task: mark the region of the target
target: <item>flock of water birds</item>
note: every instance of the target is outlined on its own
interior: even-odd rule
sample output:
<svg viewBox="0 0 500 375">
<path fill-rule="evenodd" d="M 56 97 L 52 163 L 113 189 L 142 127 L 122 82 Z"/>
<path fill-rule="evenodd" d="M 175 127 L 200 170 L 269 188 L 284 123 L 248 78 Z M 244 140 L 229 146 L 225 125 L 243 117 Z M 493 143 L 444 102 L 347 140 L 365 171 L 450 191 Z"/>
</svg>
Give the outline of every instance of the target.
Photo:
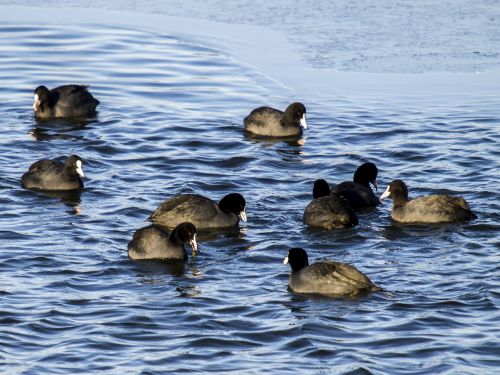
<svg viewBox="0 0 500 375">
<path fill-rule="evenodd" d="M 407 185 L 401 180 L 393 180 L 379 199 L 375 194 L 370 185 L 377 187 L 377 167 L 372 163 L 364 163 L 354 173 L 353 181 L 342 182 L 332 188 L 323 178 L 314 182 L 313 199 L 305 208 L 303 218 L 305 224 L 326 229 L 353 227 L 358 224 L 357 211 L 376 207 L 383 198 L 391 197 L 393 201 L 391 217 L 396 222 L 410 224 L 414 223 L 427 224 L 468 220 L 476 217 L 462 197 L 442 195 L 432 195 L 409 199 Z M 128 255 L 132 260 L 155 259 L 177 262 L 186 261 L 189 257 L 184 245 L 190 245 L 193 257 L 197 255 L 198 247 L 196 237 L 197 230 L 225 228 L 238 226 L 239 222 L 247 220 L 245 199 L 241 194 L 232 193 L 225 196 L 217 203 L 206 197 L 194 194 L 179 195 L 166 200 L 148 217 L 152 224 L 136 231 L 128 245 Z M 310 265 L 306 251 L 301 248 L 291 248 L 283 262 L 291 267 L 289 287 L 293 292 L 334 296 L 381 290 L 368 277 L 351 265 L 339 262 L 321 261 Z M 79 118 L 95 115 L 99 101 L 93 97 L 85 85 L 65 85 L 50 90 L 43 86 L 35 88 L 33 108 L 35 117 L 40 119 L 63 118 Z M 44 159 L 33 163 L 21 179 L 23 187 L 34 190 L 63 191 L 83 189 L 83 160 L 76 155 L 70 155 L 65 163 Z M 307 127 L 305 106 L 301 103 L 292 103 L 283 111 L 268 107 L 256 108 L 243 120 L 245 131 L 257 137 L 287 137 L 300 136 Z"/>
</svg>

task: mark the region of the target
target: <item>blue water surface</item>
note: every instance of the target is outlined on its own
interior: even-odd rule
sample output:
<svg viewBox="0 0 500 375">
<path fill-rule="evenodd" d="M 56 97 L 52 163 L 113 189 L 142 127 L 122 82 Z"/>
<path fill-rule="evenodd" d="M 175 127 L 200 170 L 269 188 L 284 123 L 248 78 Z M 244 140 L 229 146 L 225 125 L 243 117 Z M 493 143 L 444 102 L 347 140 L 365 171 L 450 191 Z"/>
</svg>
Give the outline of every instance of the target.
<svg viewBox="0 0 500 375">
<path fill-rule="evenodd" d="M 5 23 L 0 26 L 0 110 L 3 135 L 0 140 L 0 229 L 2 240 L 0 255 L 0 367 L 3 373 L 41 374 L 52 373 L 298 373 L 406 374 L 437 373 L 494 373 L 500 365 L 499 208 L 500 100 L 497 92 L 460 92 L 437 95 L 365 95 L 332 97 L 321 92 L 304 99 L 284 85 L 264 81 L 262 74 L 227 53 L 182 35 L 106 24 Z M 302 211 L 310 200 L 313 181 L 322 177 L 334 184 L 351 178 L 356 167 L 367 160 L 379 166 L 379 184 L 383 188 L 396 177 L 407 181 L 411 196 L 438 193 L 463 195 L 479 218 L 467 223 L 426 226 L 399 226 L 390 221 L 390 201 L 371 212 L 361 214 L 359 227 L 328 232 L 309 229 L 302 224 Z M 127 244 L 135 230 L 146 225 L 149 214 L 161 201 L 178 193 L 199 193 L 217 200 L 229 192 L 240 192 L 247 200 L 248 221 L 237 230 L 214 234 L 199 234 L 200 255 L 180 267 L 154 261 L 136 262 L 127 259 Z M 281 263 L 290 247 L 305 247 L 311 260 L 333 259 L 354 264 L 385 291 L 357 298 L 328 298 L 294 295 L 287 290 L 289 268 Z M 86 122 L 62 121 L 35 122 L 32 113 L 32 89 L 42 83 L 50 87 L 69 82 L 87 84 L 101 103 L 97 117 Z M 73 152 L 84 158 L 85 188 L 82 194 L 62 197 L 23 190 L 19 178 L 36 159 L 65 157 Z M 297 98 L 306 102 L 309 128 L 300 141 L 266 141 L 244 135 L 242 121 L 251 109 L 266 103 L 281 108 Z"/>
</svg>

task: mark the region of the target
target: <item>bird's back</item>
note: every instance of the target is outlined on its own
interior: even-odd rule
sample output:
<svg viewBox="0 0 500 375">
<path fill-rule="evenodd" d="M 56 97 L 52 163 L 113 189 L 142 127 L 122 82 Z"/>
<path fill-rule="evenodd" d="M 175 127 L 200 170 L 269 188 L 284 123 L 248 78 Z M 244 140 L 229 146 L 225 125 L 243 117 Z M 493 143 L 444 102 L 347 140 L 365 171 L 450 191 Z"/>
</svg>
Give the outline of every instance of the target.
<svg viewBox="0 0 500 375">
<path fill-rule="evenodd" d="M 339 184 L 332 188 L 332 192 L 340 195 L 348 201 L 352 208 L 356 209 L 370 207 L 374 207 L 380 204 L 380 200 L 376 197 L 372 190 L 372 189 L 357 183 L 349 181 L 346 181 Z"/>
<path fill-rule="evenodd" d="M 312 200 L 305 209 L 303 217 L 304 223 L 312 226 L 326 228 L 326 229 L 350 227 L 358 224 L 358 219 L 356 214 L 349 206 L 347 202 L 341 197 L 337 195 L 330 195 Z"/>
<path fill-rule="evenodd" d="M 281 122 L 284 112 L 270 107 L 261 107 L 253 110 L 244 120 L 245 130 L 254 134 L 264 136 L 272 137 L 291 136 L 299 134 L 301 133 L 300 127 L 284 126 Z"/>
<path fill-rule="evenodd" d="M 150 226 L 137 230 L 134 234 L 132 239 L 128 245 L 128 254 L 131 259 L 162 259 L 176 261 L 182 261 L 187 259 L 187 254 L 183 246 L 174 244 L 169 238 L 168 232 L 164 229 L 156 225 L 150 225 Z"/>
<path fill-rule="evenodd" d="M 82 181 L 77 175 L 73 176 L 64 173 L 65 169 L 65 164 L 51 160 L 43 159 L 32 164 L 27 172 L 21 177 L 22 186 L 26 188 L 45 190 L 73 190 L 80 189 L 83 185 Z"/>
<path fill-rule="evenodd" d="M 55 96 L 55 104 L 54 108 L 56 117 L 76 117 L 89 115 L 93 113 L 100 102 L 92 96 L 92 95 L 88 90 L 87 86 L 79 85 L 66 85 L 55 88 L 51 91 L 51 95 Z"/>
<path fill-rule="evenodd" d="M 206 197 L 194 194 L 187 194 L 185 195 L 180 195 L 165 201 L 151 214 L 150 219 L 152 222 L 172 228 L 183 222 L 191 222 L 198 228 L 203 228 L 212 227 L 211 223 L 222 213 L 216 203 Z"/>
<path fill-rule="evenodd" d="M 346 263 L 327 261 L 321 261 L 308 266 L 297 272 L 293 272 L 290 276 L 290 288 L 295 291 L 301 293 L 313 293 L 329 295 L 351 295 L 366 291 L 375 291 L 380 290 L 370 279 L 355 267 Z"/>
<path fill-rule="evenodd" d="M 402 222 L 429 223 L 449 222 L 472 219 L 476 216 L 470 209 L 464 198 L 458 196 L 436 195 L 417 197 L 409 201 L 401 207 L 395 206 L 392 211 L 392 216 L 394 220 Z"/>
</svg>

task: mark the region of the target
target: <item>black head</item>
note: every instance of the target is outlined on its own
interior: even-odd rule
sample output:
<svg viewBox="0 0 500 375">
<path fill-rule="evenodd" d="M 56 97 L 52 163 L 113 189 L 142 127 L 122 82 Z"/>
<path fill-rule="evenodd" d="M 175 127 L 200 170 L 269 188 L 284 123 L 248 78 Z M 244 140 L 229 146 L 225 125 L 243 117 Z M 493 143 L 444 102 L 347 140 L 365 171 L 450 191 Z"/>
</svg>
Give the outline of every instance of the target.
<svg viewBox="0 0 500 375">
<path fill-rule="evenodd" d="M 237 193 L 232 193 L 227 195 L 221 199 L 218 205 L 221 211 L 228 213 L 233 213 L 238 216 L 239 216 L 242 221 L 246 222 L 247 217 L 246 216 L 246 202 L 244 198 L 241 194 Z"/>
<path fill-rule="evenodd" d="M 313 195 L 314 199 L 325 196 L 329 196 L 330 194 L 330 188 L 327 182 L 323 179 L 319 179 L 314 182 L 313 191 Z"/>
<path fill-rule="evenodd" d="M 34 90 L 34 94 L 39 96 L 41 98 L 48 97 L 49 93 L 48 87 L 41 85 Z"/>
<path fill-rule="evenodd" d="M 48 106 L 49 102 L 49 90 L 44 86 L 38 86 L 34 91 L 34 99 L 33 108 L 35 112 L 39 110 L 43 110 Z"/>
<path fill-rule="evenodd" d="M 180 245 L 187 244 L 191 246 L 193 254 L 197 252 L 196 232 L 196 227 L 192 223 L 188 222 L 184 222 L 176 226 L 173 230 L 170 235 L 170 239 L 174 242 Z"/>
<path fill-rule="evenodd" d="M 83 163 L 81 158 L 79 156 L 75 155 L 70 155 L 67 159 L 65 165 L 65 167 L 69 174 L 73 175 L 77 175 L 81 178 L 85 177 L 83 171 L 82 167 Z"/>
<path fill-rule="evenodd" d="M 408 199 L 408 189 L 405 183 L 401 180 L 393 180 L 389 185 L 386 190 L 382 195 L 380 198 L 381 200 L 387 197 L 392 197 L 393 201 L 397 203 L 397 202 L 404 201 L 406 202 Z"/>
<path fill-rule="evenodd" d="M 353 182 L 369 187 L 369 183 L 372 183 L 377 189 L 377 180 L 378 170 L 375 164 L 370 162 L 367 162 L 358 167 L 354 174 Z"/>
<path fill-rule="evenodd" d="M 293 126 L 302 127 L 303 129 L 307 129 L 307 125 L 305 117 L 306 112 L 306 108 L 303 104 L 298 102 L 294 102 L 287 107 L 283 116 L 281 120 L 282 125 L 287 126 Z"/>
<path fill-rule="evenodd" d="M 308 257 L 306 251 L 302 248 L 294 248 L 290 249 L 287 256 L 282 263 L 286 264 L 290 264 L 292 271 L 299 271 L 303 268 L 307 266 L 309 266 Z"/>
</svg>

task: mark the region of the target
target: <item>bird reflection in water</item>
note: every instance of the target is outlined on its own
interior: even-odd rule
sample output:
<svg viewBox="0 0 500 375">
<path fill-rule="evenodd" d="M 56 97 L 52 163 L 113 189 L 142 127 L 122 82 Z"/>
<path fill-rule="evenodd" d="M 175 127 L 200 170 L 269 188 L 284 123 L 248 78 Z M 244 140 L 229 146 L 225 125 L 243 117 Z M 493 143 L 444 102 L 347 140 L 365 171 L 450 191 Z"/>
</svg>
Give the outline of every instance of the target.
<svg viewBox="0 0 500 375">
<path fill-rule="evenodd" d="M 33 190 L 45 197 L 50 198 L 56 198 L 60 200 L 63 204 L 70 208 L 69 213 L 75 215 L 80 215 L 82 212 L 81 202 L 81 198 L 82 190 L 57 191 L 41 190 Z"/>
<path fill-rule="evenodd" d="M 200 269 L 193 264 L 193 261 L 183 262 L 168 262 L 150 259 L 148 260 L 135 261 L 134 264 L 137 268 L 137 274 L 140 278 L 140 283 L 150 285 L 161 285 L 170 286 L 178 292 L 180 297 L 196 297 L 201 295 L 201 288 L 195 285 L 185 285 L 194 279 L 201 278 L 203 274 Z"/>
<path fill-rule="evenodd" d="M 36 126 L 30 130 L 28 134 L 35 140 L 40 141 L 48 141 L 57 139 L 70 140 L 84 140 L 85 138 L 81 136 L 77 136 L 70 133 L 79 131 L 87 127 L 87 125 L 98 122 L 96 119 L 80 118 L 76 118 L 72 119 L 35 119 L 36 123 Z"/>
</svg>

